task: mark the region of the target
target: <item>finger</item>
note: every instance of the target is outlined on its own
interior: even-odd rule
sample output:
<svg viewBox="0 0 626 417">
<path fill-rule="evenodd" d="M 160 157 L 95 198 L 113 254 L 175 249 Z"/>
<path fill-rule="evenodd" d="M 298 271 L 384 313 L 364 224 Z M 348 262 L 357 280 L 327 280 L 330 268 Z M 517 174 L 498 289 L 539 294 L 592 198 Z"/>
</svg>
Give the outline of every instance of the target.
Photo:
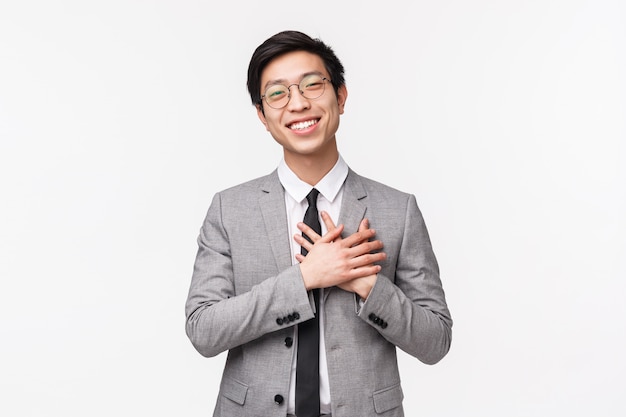
<svg viewBox="0 0 626 417">
<path fill-rule="evenodd" d="M 364 242 L 375 236 L 376 233 L 374 229 L 365 229 L 367 230 L 359 231 L 344 239 L 344 244 L 348 247 L 360 244 L 362 242 Z"/>
<path fill-rule="evenodd" d="M 314 243 L 322 237 L 318 234 L 310 227 L 304 223 L 300 221 L 297 225 L 298 229 L 303 233 L 307 235 L 313 242 Z"/>
<path fill-rule="evenodd" d="M 341 239 L 341 234 L 344 230 L 344 226 L 345 225 L 341 224 L 337 226 L 332 230 L 330 230 L 323 236 L 322 241 L 324 241 L 330 243 L 334 241 L 340 241 Z"/>
<path fill-rule="evenodd" d="M 336 226 L 333 230 L 329 230 L 325 235 L 321 237 L 314 231 L 308 226 L 302 222 L 297 223 L 297 228 L 312 239 L 313 243 L 319 242 L 317 241 L 328 243 L 332 242 L 338 239 L 343 231 L 344 227 L 343 225 Z"/>
<path fill-rule="evenodd" d="M 374 263 L 384 261 L 386 258 L 386 254 L 383 252 L 378 252 L 376 253 L 370 253 L 359 256 L 351 259 L 349 263 L 351 270 L 366 268 L 379 267 L 379 265 L 374 265 Z M 368 268 L 367 271 L 371 271 Z"/>
<path fill-rule="evenodd" d="M 369 228 L 369 220 L 366 218 L 364 218 L 360 223 L 358 230 L 359 232 L 364 231 Z"/>
<path fill-rule="evenodd" d="M 325 211 L 321 211 L 321 216 L 323 221 L 324 221 L 327 231 L 331 232 L 335 230 L 336 226 L 333 221 L 329 214 Z M 341 239 L 340 235 L 337 239 L 337 241 Z"/>
<path fill-rule="evenodd" d="M 382 269 L 380 265 L 368 265 L 356 268 L 349 271 L 349 272 L 346 276 L 348 281 L 372 275 L 379 273 Z"/>
<path fill-rule="evenodd" d="M 351 258 L 359 257 L 369 253 L 376 252 L 380 251 L 383 247 L 383 243 L 379 240 L 372 241 L 365 241 L 358 245 L 355 245 L 349 248 L 348 256 Z"/>
<path fill-rule="evenodd" d="M 309 251 L 312 249 L 313 245 L 314 244 L 310 242 L 301 235 L 297 234 L 293 236 L 294 240 L 303 248 Z M 315 241 L 318 241 L 320 238 L 319 235 Z"/>
<path fill-rule="evenodd" d="M 327 232 L 322 238 L 309 227 L 303 223 L 298 223 L 298 227 L 306 234 L 311 233 L 312 241 L 314 242 L 310 242 L 301 235 L 297 234 L 293 236 L 294 240 L 302 247 L 308 251 L 310 251 L 315 243 L 319 242 L 324 243 L 330 243 L 337 239 L 338 236 L 340 236 L 343 229 L 343 224 L 336 227 L 331 231 Z"/>
<path fill-rule="evenodd" d="M 358 232 L 362 232 L 366 231 L 369 227 L 369 220 L 366 218 L 364 218 L 360 223 L 359 225 Z M 358 242 L 353 245 L 354 247 L 362 242 Z"/>
</svg>

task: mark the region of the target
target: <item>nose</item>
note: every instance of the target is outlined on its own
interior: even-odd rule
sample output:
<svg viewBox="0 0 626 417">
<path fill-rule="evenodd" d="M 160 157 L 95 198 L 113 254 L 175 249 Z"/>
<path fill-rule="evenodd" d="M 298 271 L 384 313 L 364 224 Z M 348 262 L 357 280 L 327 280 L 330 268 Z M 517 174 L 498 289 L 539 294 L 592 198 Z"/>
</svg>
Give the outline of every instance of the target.
<svg viewBox="0 0 626 417">
<path fill-rule="evenodd" d="M 289 101 L 287 105 L 288 110 L 293 111 L 299 111 L 310 108 L 310 103 L 308 99 L 303 96 L 299 88 L 299 84 L 293 84 L 288 86 L 289 94 L 290 92 L 290 97 Z M 295 91 L 292 92 L 292 87 L 296 87 Z"/>
</svg>

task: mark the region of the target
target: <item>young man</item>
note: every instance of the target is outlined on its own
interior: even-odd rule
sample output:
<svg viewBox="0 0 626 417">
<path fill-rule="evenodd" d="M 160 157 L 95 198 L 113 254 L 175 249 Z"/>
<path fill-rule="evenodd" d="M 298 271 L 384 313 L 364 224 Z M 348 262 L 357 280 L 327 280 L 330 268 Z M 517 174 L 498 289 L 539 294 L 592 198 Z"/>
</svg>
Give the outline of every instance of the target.
<svg viewBox="0 0 626 417">
<path fill-rule="evenodd" d="M 186 307 L 186 331 L 192 343 L 207 358 L 229 350 L 214 417 L 270 417 L 331 415 L 335 417 L 403 416 L 403 396 L 396 356 L 396 346 L 427 364 L 435 364 L 447 354 L 451 341 L 451 319 L 428 234 L 414 197 L 353 173 L 339 155 L 335 134 L 348 97 L 341 63 L 329 46 L 300 32 L 288 31 L 273 35 L 255 50 L 248 69 L 248 89 L 261 122 L 283 149 L 284 156 L 275 172 L 215 194 L 198 238 L 199 247 Z"/>
</svg>

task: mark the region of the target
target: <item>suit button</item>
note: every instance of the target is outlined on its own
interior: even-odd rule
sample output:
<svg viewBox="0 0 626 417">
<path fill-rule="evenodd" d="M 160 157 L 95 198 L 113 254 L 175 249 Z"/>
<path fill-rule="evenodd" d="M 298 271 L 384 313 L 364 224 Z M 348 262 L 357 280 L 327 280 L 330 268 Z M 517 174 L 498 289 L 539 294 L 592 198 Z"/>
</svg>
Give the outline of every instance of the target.
<svg viewBox="0 0 626 417">
<path fill-rule="evenodd" d="M 284 399 L 282 395 L 278 394 L 274 396 L 274 401 L 277 405 L 281 405 L 283 403 Z"/>
<path fill-rule="evenodd" d="M 388 325 L 388 323 L 384 321 L 381 323 L 381 327 L 384 329 L 386 329 Z"/>
<path fill-rule="evenodd" d="M 282 318 L 278 318 L 277 317 L 276 322 L 278 325 L 282 325 L 283 324 L 283 320 Z"/>
<path fill-rule="evenodd" d="M 295 318 L 294 317 L 292 314 L 290 314 L 286 317 L 288 317 L 288 321 L 290 322 L 294 321 Z"/>
<path fill-rule="evenodd" d="M 293 344 L 293 340 L 292 337 L 286 337 L 284 341 L 286 347 L 291 348 Z"/>
<path fill-rule="evenodd" d="M 368 317 L 370 321 L 375 322 L 375 321 L 377 318 L 377 317 L 374 313 L 370 313 Z"/>
<path fill-rule="evenodd" d="M 296 320 L 300 319 L 300 316 L 298 312 L 294 312 L 293 314 L 294 320 Z"/>
</svg>

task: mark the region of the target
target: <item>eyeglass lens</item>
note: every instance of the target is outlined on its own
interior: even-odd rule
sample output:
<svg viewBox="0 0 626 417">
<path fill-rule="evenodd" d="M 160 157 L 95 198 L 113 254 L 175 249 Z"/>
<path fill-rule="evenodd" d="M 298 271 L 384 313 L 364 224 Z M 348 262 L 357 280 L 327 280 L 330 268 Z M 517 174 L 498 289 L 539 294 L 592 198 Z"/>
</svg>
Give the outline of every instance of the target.
<svg viewBox="0 0 626 417">
<path fill-rule="evenodd" d="M 320 97 L 324 92 L 326 79 L 317 74 L 311 74 L 302 79 L 298 86 L 299 90 L 304 97 L 308 99 L 315 99 Z M 288 87 L 284 85 L 278 84 L 269 87 L 265 92 L 264 97 L 269 106 L 277 109 L 286 106 L 290 98 L 290 91 Z"/>
</svg>

